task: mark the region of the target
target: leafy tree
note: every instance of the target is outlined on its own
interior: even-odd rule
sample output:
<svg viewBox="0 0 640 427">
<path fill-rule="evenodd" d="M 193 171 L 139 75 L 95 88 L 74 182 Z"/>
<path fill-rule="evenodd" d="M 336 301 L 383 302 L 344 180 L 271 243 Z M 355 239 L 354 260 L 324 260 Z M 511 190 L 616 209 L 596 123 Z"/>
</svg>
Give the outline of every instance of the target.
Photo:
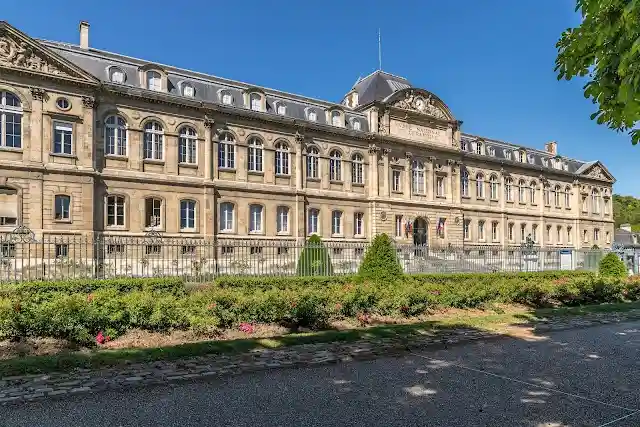
<svg viewBox="0 0 640 427">
<path fill-rule="evenodd" d="M 623 261 L 614 253 L 609 253 L 600 261 L 599 268 L 599 275 L 604 276 L 618 278 L 623 278 L 628 275 L 627 270 Z"/>
<path fill-rule="evenodd" d="M 613 213 L 616 227 L 626 223 L 631 224 L 633 231 L 640 231 L 640 199 L 630 196 L 614 195 L 612 204 L 613 208 Z"/>
<path fill-rule="evenodd" d="M 374 239 L 372 243 L 367 250 L 364 258 L 359 270 L 358 275 L 364 278 L 379 281 L 394 281 L 403 276 L 402 269 L 398 261 L 396 252 L 391 239 L 385 234 L 379 234 Z"/>
<path fill-rule="evenodd" d="M 313 235 L 308 240 L 299 257 L 297 268 L 297 274 L 300 276 L 331 276 L 333 272 L 331 261 L 327 250 L 319 236 Z"/>
<path fill-rule="evenodd" d="M 571 79 L 575 77 L 586 77 L 588 81 L 584 88 L 584 95 L 598 105 L 598 111 L 591 115 L 591 119 L 597 119 L 597 124 L 604 124 L 617 131 L 629 131 L 633 145 L 640 141 L 640 129 L 632 129 L 640 119 L 640 45 L 640 0 L 577 0 L 576 10 L 582 14 L 582 21 L 579 26 L 565 30 L 556 45 L 558 52 L 555 69 L 558 74 L 558 79 Z"/>
</svg>

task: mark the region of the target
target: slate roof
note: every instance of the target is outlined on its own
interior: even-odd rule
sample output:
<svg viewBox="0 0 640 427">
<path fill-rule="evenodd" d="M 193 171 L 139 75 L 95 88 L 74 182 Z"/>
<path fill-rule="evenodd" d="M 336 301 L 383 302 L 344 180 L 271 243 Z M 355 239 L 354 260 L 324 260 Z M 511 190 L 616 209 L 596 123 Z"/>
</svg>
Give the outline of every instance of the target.
<svg viewBox="0 0 640 427">
<path fill-rule="evenodd" d="M 397 91 L 409 88 L 414 86 L 405 78 L 401 77 L 379 70 L 363 78 L 358 80 L 354 85 L 352 89 L 358 93 L 358 105 L 365 105 L 375 101 L 382 101 L 390 95 Z"/>
</svg>

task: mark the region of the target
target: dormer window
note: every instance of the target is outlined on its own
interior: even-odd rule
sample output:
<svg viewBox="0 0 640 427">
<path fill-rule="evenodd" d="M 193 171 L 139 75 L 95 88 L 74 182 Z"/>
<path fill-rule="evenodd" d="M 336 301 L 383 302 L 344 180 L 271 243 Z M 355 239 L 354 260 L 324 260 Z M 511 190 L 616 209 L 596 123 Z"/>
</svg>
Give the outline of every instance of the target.
<svg viewBox="0 0 640 427">
<path fill-rule="evenodd" d="M 190 97 L 194 97 L 195 95 L 195 89 L 192 85 L 187 83 L 183 83 L 182 88 L 182 92 L 183 96 Z"/>
<path fill-rule="evenodd" d="M 262 97 L 260 94 L 256 93 L 251 93 L 249 97 L 250 105 L 250 109 L 254 111 L 262 111 Z"/>
<path fill-rule="evenodd" d="M 334 126 L 342 126 L 342 119 L 340 111 L 332 111 L 331 114 L 331 124 Z"/>
<path fill-rule="evenodd" d="M 482 155 L 483 153 L 483 146 L 482 142 L 478 141 L 475 144 L 475 153 L 478 155 Z"/>
<path fill-rule="evenodd" d="M 307 113 L 307 118 L 308 120 L 313 122 L 317 121 L 317 112 L 314 110 L 308 110 Z"/>
<path fill-rule="evenodd" d="M 568 162 L 564 161 L 562 163 L 562 168 L 564 171 L 568 171 Z"/>
<path fill-rule="evenodd" d="M 526 163 L 526 155 L 524 151 L 518 151 L 517 154 L 518 161 L 522 163 Z"/>
<path fill-rule="evenodd" d="M 488 154 L 493 157 L 495 157 L 495 148 L 493 147 L 488 147 Z"/>
<path fill-rule="evenodd" d="M 147 71 L 146 75 L 147 89 L 155 91 L 162 91 L 162 77 L 160 73 L 156 71 Z"/>
<path fill-rule="evenodd" d="M 231 94 L 227 91 L 222 91 L 220 94 L 220 99 L 223 105 L 232 105 L 233 103 L 233 98 Z"/>
<path fill-rule="evenodd" d="M 535 159 L 534 155 L 530 154 L 528 156 L 527 155 L 528 163 L 533 164 L 535 164 Z"/>
<path fill-rule="evenodd" d="M 460 147 L 462 151 L 467 151 L 467 142 L 465 141 L 461 141 L 461 145 Z"/>
<path fill-rule="evenodd" d="M 286 115 L 286 105 L 282 104 L 283 103 L 278 103 L 276 107 L 276 111 L 278 115 Z"/>
<path fill-rule="evenodd" d="M 547 158 L 543 158 L 542 160 L 542 164 L 544 167 L 548 167 L 549 161 Z"/>
<path fill-rule="evenodd" d="M 505 149 L 504 151 L 504 155 L 507 160 L 511 160 L 512 158 L 512 152 L 509 150 Z"/>
<path fill-rule="evenodd" d="M 361 124 L 359 120 L 353 120 L 352 124 L 353 128 L 353 129 L 358 131 L 361 130 Z"/>
<path fill-rule="evenodd" d="M 125 73 L 119 68 L 115 67 L 111 67 L 109 71 L 109 80 L 114 83 L 123 84 L 125 81 Z"/>
</svg>

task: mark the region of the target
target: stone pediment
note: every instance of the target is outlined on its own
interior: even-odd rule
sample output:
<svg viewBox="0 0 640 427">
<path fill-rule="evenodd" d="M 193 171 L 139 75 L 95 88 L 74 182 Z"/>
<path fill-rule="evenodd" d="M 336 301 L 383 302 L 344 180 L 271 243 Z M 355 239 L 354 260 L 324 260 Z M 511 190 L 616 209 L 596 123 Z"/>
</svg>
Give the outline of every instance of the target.
<svg viewBox="0 0 640 427">
<path fill-rule="evenodd" d="M 88 83 L 98 84 L 98 80 L 89 73 L 80 68 L 58 55 L 50 51 L 36 41 L 4 22 L 0 22 L 0 67 L 35 74 L 43 74 L 68 80 L 82 81 Z"/>
<path fill-rule="evenodd" d="M 600 162 L 597 162 L 579 175 L 593 179 L 602 181 L 611 182 L 615 181 L 614 177 L 608 171 Z"/>
<path fill-rule="evenodd" d="M 434 96 L 428 93 L 422 93 L 422 91 L 408 90 L 398 99 L 392 102 L 390 106 L 434 117 L 443 120 L 450 120 L 451 118 L 439 104 L 434 97 Z"/>
</svg>

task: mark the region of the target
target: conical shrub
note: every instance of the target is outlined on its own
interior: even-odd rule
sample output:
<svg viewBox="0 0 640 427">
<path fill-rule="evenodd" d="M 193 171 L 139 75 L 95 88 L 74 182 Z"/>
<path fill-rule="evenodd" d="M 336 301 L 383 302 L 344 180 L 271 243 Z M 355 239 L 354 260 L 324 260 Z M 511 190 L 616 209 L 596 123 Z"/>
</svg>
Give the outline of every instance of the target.
<svg viewBox="0 0 640 427">
<path fill-rule="evenodd" d="M 387 234 L 380 234 L 376 236 L 366 252 L 358 273 L 361 278 L 376 281 L 395 281 L 403 275 L 402 267 L 401 267 L 392 241 Z"/>
<path fill-rule="evenodd" d="M 313 234 L 307 241 L 299 257 L 297 267 L 297 276 L 329 276 L 333 275 L 333 271 L 330 257 L 326 248 L 319 236 Z"/>
</svg>

